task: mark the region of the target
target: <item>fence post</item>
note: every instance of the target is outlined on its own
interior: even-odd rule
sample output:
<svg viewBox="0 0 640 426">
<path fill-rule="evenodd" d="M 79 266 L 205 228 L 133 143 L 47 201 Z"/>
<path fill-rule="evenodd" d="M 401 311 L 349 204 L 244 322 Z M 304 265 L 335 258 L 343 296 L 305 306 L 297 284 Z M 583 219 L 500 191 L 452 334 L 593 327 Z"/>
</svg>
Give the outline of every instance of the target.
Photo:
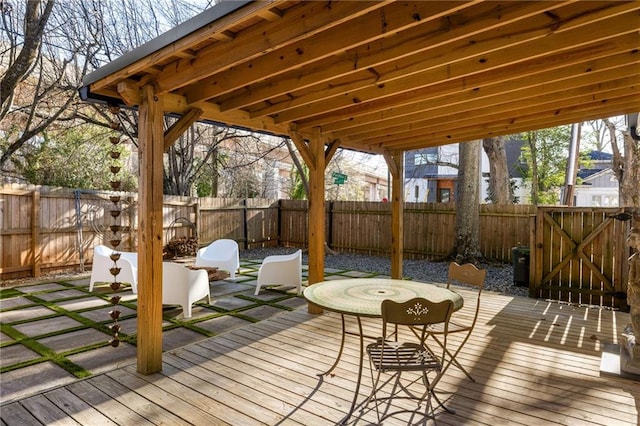
<svg viewBox="0 0 640 426">
<path fill-rule="evenodd" d="M 278 199 L 277 208 L 277 246 L 281 246 L 281 241 L 282 221 L 282 199 Z"/>
<path fill-rule="evenodd" d="M 127 206 L 129 221 L 129 231 L 128 235 L 129 243 L 129 250 L 137 252 L 137 246 L 134 245 L 134 233 L 137 233 L 137 229 L 136 224 L 137 224 L 136 213 L 135 200 L 134 196 L 128 196 L 127 199 L 128 208 Z"/>
<path fill-rule="evenodd" d="M 538 276 L 537 271 L 538 257 L 540 256 L 540 252 L 536 245 L 537 244 L 536 237 L 537 233 L 536 228 L 538 225 L 535 214 L 530 216 L 530 221 L 529 230 L 530 234 L 529 243 L 530 252 L 529 267 L 529 297 L 536 297 L 539 287 L 539 283 L 536 281 Z"/>
<path fill-rule="evenodd" d="M 334 202 L 332 201 L 328 203 L 328 208 L 329 212 L 328 217 L 328 234 L 326 238 L 327 246 L 332 249 L 333 222 L 333 218 Z"/>
<path fill-rule="evenodd" d="M 248 214 L 247 199 L 246 197 L 243 201 L 243 226 L 244 246 L 244 250 L 248 250 Z"/>
<path fill-rule="evenodd" d="M 32 258 L 33 262 L 32 269 L 32 273 L 34 277 L 39 277 L 41 274 L 41 270 L 40 265 L 42 260 L 41 257 L 40 224 L 40 191 L 34 190 L 32 198 L 31 227 L 32 239 Z"/>
<path fill-rule="evenodd" d="M 196 241 L 198 245 L 195 249 L 199 248 L 200 240 L 201 239 L 200 226 L 201 215 L 200 208 L 200 199 L 198 198 L 197 197 L 194 204 L 195 208 L 195 233 Z"/>
</svg>

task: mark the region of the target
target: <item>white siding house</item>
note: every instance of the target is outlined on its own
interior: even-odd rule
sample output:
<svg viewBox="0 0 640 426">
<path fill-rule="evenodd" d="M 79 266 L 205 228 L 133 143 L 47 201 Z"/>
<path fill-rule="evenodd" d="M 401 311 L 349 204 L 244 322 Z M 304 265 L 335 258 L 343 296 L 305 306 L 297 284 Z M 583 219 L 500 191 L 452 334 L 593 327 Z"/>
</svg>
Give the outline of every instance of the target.
<svg viewBox="0 0 640 426">
<path fill-rule="evenodd" d="M 619 187 L 617 178 L 611 168 L 606 168 L 581 179 L 581 183 L 575 187 L 574 198 L 574 205 L 578 207 L 617 207 L 619 204 Z"/>
</svg>

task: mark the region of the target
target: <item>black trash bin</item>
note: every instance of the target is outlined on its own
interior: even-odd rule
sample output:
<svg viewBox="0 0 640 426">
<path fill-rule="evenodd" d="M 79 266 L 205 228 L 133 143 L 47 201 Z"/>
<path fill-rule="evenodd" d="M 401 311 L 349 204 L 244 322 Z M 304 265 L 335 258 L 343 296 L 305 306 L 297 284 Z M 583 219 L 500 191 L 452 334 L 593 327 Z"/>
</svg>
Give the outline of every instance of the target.
<svg viewBox="0 0 640 426">
<path fill-rule="evenodd" d="M 512 250 L 513 279 L 514 284 L 517 286 L 522 286 L 529 287 L 529 273 L 530 251 L 529 247 L 513 247 Z"/>
</svg>

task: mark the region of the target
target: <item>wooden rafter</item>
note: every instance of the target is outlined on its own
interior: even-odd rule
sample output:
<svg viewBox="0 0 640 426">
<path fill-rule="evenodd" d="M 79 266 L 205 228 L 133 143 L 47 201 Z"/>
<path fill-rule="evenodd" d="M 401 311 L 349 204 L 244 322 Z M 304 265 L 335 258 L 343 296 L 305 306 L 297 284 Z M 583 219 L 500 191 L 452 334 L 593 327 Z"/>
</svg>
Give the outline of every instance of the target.
<svg viewBox="0 0 640 426">
<path fill-rule="evenodd" d="M 152 83 L 159 94 L 166 94 L 167 112 L 183 114 L 195 107 L 203 111 L 201 119 L 287 136 L 292 125 L 301 138 L 308 141 L 318 126 L 326 136 L 340 140 L 342 147 L 374 152 L 404 150 L 505 134 L 640 109 L 633 78 L 640 73 L 640 3 L 636 1 L 531 1 L 337 2 L 280 1 L 251 3 L 90 85 L 92 90 L 101 95 L 122 99 L 127 105 L 138 105 L 140 86 Z"/>
</svg>

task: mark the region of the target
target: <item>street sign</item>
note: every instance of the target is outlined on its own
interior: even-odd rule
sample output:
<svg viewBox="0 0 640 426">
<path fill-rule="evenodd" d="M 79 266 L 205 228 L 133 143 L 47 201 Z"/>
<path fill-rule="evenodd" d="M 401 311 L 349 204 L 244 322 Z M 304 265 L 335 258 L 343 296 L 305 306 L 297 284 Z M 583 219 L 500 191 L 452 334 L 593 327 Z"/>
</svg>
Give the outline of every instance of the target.
<svg viewBox="0 0 640 426">
<path fill-rule="evenodd" d="M 336 184 L 340 185 L 345 183 L 346 178 L 343 178 L 338 177 L 334 178 L 334 184 Z"/>
<path fill-rule="evenodd" d="M 332 178 L 334 178 L 334 183 L 338 183 L 337 180 L 341 180 L 341 182 L 339 182 L 339 184 L 343 184 L 348 178 L 349 177 L 345 174 L 337 172 L 332 172 Z"/>
</svg>

